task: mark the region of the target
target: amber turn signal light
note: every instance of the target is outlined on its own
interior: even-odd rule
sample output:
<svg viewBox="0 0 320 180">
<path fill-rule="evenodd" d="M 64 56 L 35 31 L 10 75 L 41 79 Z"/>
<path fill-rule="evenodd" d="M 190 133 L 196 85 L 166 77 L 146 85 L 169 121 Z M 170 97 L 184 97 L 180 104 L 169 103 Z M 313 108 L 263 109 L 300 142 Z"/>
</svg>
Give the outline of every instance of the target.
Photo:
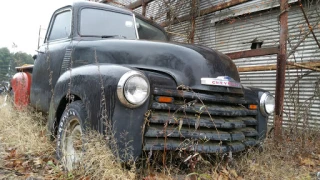
<svg viewBox="0 0 320 180">
<path fill-rule="evenodd" d="M 162 96 L 158 96 L 157 98 L 156 96 L 156 100 L 160 103 L 172 103 L 173 102 L 173 98 L 171 97 Z"/>
<path fill-rule="evenodd" d="M 258 109 L 257 108 L 257 105 L 253 104 L 250 104 L 249 107 L 249 109 L 254 110 Z"/>
</svg>

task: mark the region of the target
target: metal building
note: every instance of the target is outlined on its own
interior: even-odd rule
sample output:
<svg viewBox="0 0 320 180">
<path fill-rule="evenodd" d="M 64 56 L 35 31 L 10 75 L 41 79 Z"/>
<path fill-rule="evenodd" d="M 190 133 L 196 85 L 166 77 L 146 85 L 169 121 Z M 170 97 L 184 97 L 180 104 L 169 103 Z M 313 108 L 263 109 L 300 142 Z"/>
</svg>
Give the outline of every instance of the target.
<svg viewBox="0 0 320 180">
<path fill-rule="evenodd" d="M 263 51 L 266 47 L 270 50 L 279 45 L 279 33 L 280 29 L 279 18 L 280 13 L 278 0 L 237 0 L 235 5 L 219 10 L 208 13 L 208 9 L 219 9 L 219 5 L 226 5 L 232 0 L 143 0 L 147 5 L 145 6 L 146 17 L 150 18 L 166 27 L 167 32 L 171 35 L 171 41 L 186 42 L 190 42 L 190 37 L 193 25 L 195 30 L 193 36 L 195 44 L 201 44 L 228 54 L 229 53 L 250 50 L 253 42 L 259 42 Z M 305 127 L 309 126 L 320 125 L 320 67 L 320 48 L 311 33 L 306 20 L 308 20 L 316 37 L 320 38 L 320 2 L 307 0 L 302 2 L 307 16 L 305 18 L 300 7 L 297 0 L 289 0 L 290 6 L 288 20 L 288 26 L 289 30 L 288 39 L 288 61 L 295 64 L 287 65 L 284 104 L 284 124 L 289 126 L 293 124 Z M 234 59 L 240 73 L 242 84 L 246 86 L 250 86 L 262 88 L 270 91 L 274 94 L 276 83 L 276 70 L 277 54 L 270 52 L 269 55 L 259 56 L 246 58 Z M 115 0 L 115 5 L 119 6 L 124 5 L 128 7 L 131 5 L 135 5 L 134 11 L 143 14 L 143 3 L 136 0 Z M 184 19 L 179 17 L 187 16 L 191 13 L 196 13 L 195 26 L 190 19 Z M 176 22 L 167 24 L 170 20 Z"/>
</svg>

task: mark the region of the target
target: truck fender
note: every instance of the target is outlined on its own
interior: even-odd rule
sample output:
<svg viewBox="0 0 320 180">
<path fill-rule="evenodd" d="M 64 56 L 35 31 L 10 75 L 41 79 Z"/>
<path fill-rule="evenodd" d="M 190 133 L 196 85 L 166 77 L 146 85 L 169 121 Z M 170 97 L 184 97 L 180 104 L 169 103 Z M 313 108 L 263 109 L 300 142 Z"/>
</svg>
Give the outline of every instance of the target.
<svg viewBox="0 0 320 180">
<path fill-rule="evenodd" d="M 96 64 L 94 65 L 87 65 L 78 67 L 67 71 L 61 75 L 56 84 L 54 90 L 54 95 L 51 100 L 49 112 L 48 125 L 49 132 L 54 136 L 56 133 L 57 128 L 56 128 L 62 114 L 68 103 L 75 100 L 81 100 L 85 106 L 88 114 L 88 119 L 86 122 L 87 129 L 93 129 L 108 136 L 112 134 L 117 142 L 117 149 L 125 149 L 127 144 L 123 139 L 123 133 L 125 133 L 129 139 L 127 141 L 132 141 L 132 151 L 130 154 L 134 157 L 140 156 L 142 152 L 142 134 L 141 134 L 144 121 L 144 114 L 148 109 L 148 99 L 142 106 L 132 109 L 126 107 L 121 103 L 117 97 L 116 91 L 119 80 L 123 74 L 133 69 L 132 68 L 119 65 L 105 64 Z M 108 130 L 107 124 L 112 125 Z M 121 159 L 125 160 L 130 157 L 124 157 Z"/>
<path fill-rule="evenodd" d="M 257 104 L 259 108 L 258 109 L 257 119 L 258 121 L 257 126 L 257 130 L 259 135 L 259 139 L 263 139 L 266 137 L 268 125 L 268 117 L 263 116 L 260 110 L 260 99 L 262 94 L 268 91 L 258 88 L 248 87 L 244 87 L 244 95 L 246 100 L 247 98 L 247 103 L 250 104 Z"/>
</svg>

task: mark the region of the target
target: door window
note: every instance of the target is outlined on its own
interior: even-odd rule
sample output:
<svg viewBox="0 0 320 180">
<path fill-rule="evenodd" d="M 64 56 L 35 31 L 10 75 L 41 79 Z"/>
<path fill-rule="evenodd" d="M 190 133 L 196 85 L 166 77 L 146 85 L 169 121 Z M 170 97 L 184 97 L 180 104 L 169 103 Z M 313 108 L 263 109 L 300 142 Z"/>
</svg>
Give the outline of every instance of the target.
<svg viewBox="0 0 320 180">
<path fill-rule="evenodd" d="M 51 41 L 59 39 L 68 38 L 70 34 L 71 30 L 71 11 L 65 11 L 56 15 L 52 26 L 50 34 L 48 40 Z"/>
</svg>

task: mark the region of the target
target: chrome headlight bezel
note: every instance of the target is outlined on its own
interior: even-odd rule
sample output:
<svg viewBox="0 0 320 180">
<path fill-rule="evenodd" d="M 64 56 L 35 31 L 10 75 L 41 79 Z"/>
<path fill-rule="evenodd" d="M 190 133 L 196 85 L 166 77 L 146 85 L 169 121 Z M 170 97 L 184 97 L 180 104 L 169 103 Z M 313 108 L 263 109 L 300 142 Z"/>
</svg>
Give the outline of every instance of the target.
<svg viewBox="0 0 320 180">
<path fill-rule="evenodd" d="M 269 92 L 265 92 L 261 95 L 260 100 L 260 112 L 263 114 L 261 115 L 268 116 L 272 114 L 273 114 L 274 110 L 274 108 L 272 112 L 267 112 L 266 104 L 266 100 L 271 97 L 272 99 L 273 97 L 273 105 L 275 105 L 274 99 L 273 94 L 272 96 Z"/>
<path fill-rule="evenodd" d="M 121 103 L 127 107 L 131 108 L 135 108 L 140 106 L 147 100 L 150 95 L 150 84 L 148 80 L 144 74 L 138 71 L 132 70 L 127 72 L 120 78 L 120 79 L 117 86 L 117 96 Z M 126 84 L 129 79 L 133 78 L 134 77 L 139 77 L 146 81 L 147 85 L 148 85 L 147 94 L 145 98 L 143 100 L 136 104 L 131 103 L 126 97 L 125 95 L 124 88 Z"/>
</svg>

